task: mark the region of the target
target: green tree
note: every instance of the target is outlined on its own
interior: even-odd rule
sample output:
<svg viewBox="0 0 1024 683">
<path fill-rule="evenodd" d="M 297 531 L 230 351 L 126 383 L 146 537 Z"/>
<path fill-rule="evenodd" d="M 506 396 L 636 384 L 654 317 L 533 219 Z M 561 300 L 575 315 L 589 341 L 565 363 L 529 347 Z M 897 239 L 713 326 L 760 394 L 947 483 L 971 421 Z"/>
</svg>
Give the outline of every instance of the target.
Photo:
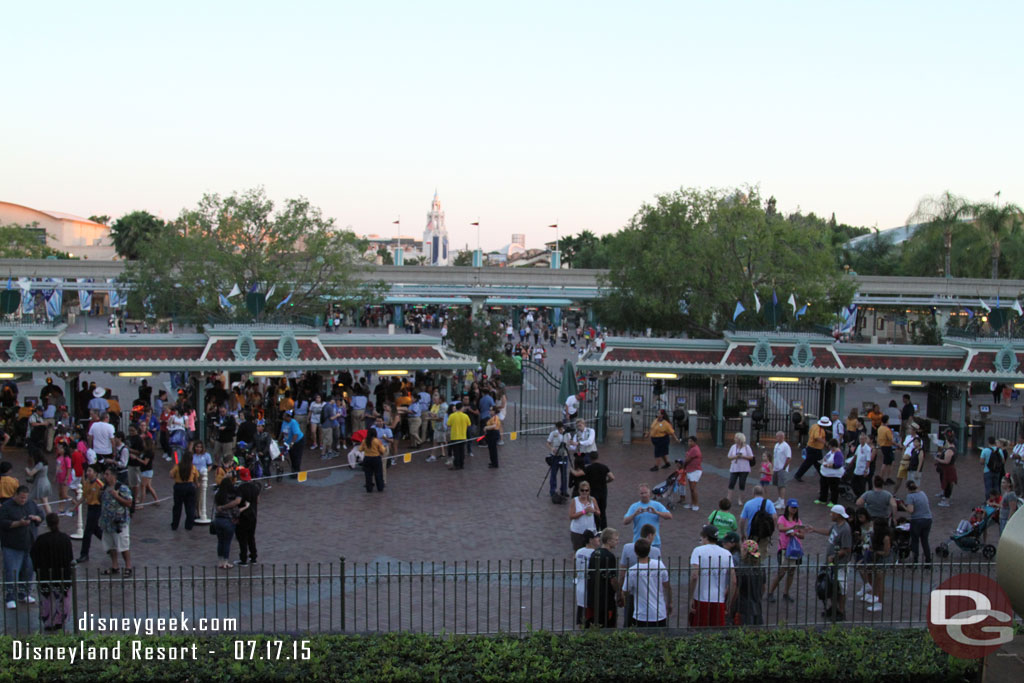
<svg viewBox="0 0 1024 683">
<path fill-rule="evenodd" d="M 965 220 L 971 215 L 971 206 L 965 199 L 948 191 L 935 196 L 927 196 L 920 200 L 914 212 L 908 219 L 909 224 L 922 223 L 915 234 L 916 238 L 920 232 L 920 238 L 927 239 L 931 237 L 930 233 L 941 232 L 943 241 L 943 272 L 946 278 L 952 277 L 952 250 L 954 229 L 965 225 Z"/>
<path fill-rule="evenodd" d="M 111 225 L 111 238 L 116 252 L 123 258 L 130 260 L 139 258 L 140 251 L 143 247 L 143 243 L 157 239 L 167 229 L 167 225 L 164 221 L 144 210 L 137 210 L 124 215 Z"/>
<path fill-rule="evenodd" d="M 471 250 L 467 249 L 462 249 L 455 253 L 452 265 L 457 266 L 472 266 L 472 262 L 473 254 Z"/>
<path fill-rule="evenodd" d="M 129 304 L 134 308 L 142 304 L 141 295 L 145 292 L 147 312 L 154 316 L 179 315 L 193 316 L 199 321 L 228 318 L 251 320 L 242 298 L 232 298 L 233 310 L 226 310 L 220 306 L 219 295 L 227 295 L 236 284 L 245 292 L 255 286 L 259 292 L 275 286 L 276 296 L 270 299 L 263 320 L 277 320 L 320 314 L 330 300 L 356 305 L 379 295 L 380 282 L 363 286 L 353 276 L 370 266 L 361 259 L 367 245 L 350 231 L 334 229 L 334 219 L 326 217 L 305 198 L 287 199 L 277 211 L 262 187 L 225 197 L 207 193 L 195 208 L 183 210 L 170 229 L 158 232 L 153 238 L 140 241 L 138 259 L 129 262 L 125 277 L 137 287 Z M 280 312 L 275 307 L 291 291 L 290 305 Z"/>
<path fill-rule="evenodd" d="M 377 251 L 377 255 L 381 258 L 381 265 L 394 265 L 394 259 L 393 255 L 390 250 L 386 247 L 380 246 Z"/>
<path fill-rule="evenodd" d="M 1024 217 L 1021 208 L 1015 204 L 1011 203 L 1000 205 L 996 203 L 982 203 L 972 206 L 971 210 L 975 217 L 975 225 L 991 249 L 990 267 L 990 278 L 995 279 L 1000 278 L 1000 264 L 1003 242 L 1020 236 Z"/>
<path fill-rule="evenodd" d="M 754 291 L 764 306 L 761 319 L 769 322 L 768 313 L 773 289 L 780 297 L 780 319 L 787 317 L 784 303 L 791 292 L 810 306 L 798 325 L 831 324 L 840 308 L 850 303 L 855 285 L 836 267 L 831 232 L 823 220 L 797 213 L 785 219 L 770 210 L 754 187 L 730 190 L 685 189 L 656 197 L 655 203 L 644 205 L 619 235 L 611 252 L 609 275 L 601 282 L 609 294 L 597 305 L 603 321 L 615 327 L 633 329 L 651 328 L 655 331 L 673 334 L 685 330 L 700 336 L 716 335 L 731 321 L 737 300 L 748 309 L 748 320 L 756 319 Z"/>
<path fill-rule="evenodd" d="M 587 229 L 576 236 L 569 236 L 561 238 L 560 245 L 562 252 L 562 263 L 570 265 L 575 268 L 607 268 L 609 264 L 608 251 L 610 245 L 614 243 L 615 235 L 606 235 L 599 238 Z"/>
<path fill-rule="evenodd" d="M 46 234 L 39 226 L 37 221 L 27 225 L 23 225 L 15 223 L 0 225 L 0 258 L 8 258 L 41 259 L 53 256 L 64 259 L 70 258 L 67 253 L 58 251 L 45 244 Z"/>
<path fill-rule="evenodd" d="M 103 214 L 105 215 L 93 215 L 89 216 L 89 220 L 98 223 L 105 225 L 110 225 L 111 216 Z"/>
<path fill-rule="evenodd" d="M 902 245 L 893 243 L 889 237 L 876 229 L 871 237 L 862 240 L 852 247 L 844 247 L 841 251 L 841 262 L 844 267 L 849 266 L 851 272 L 863 275 L 895 275 L 899 273 L 901 266 Z"/>
</svg>

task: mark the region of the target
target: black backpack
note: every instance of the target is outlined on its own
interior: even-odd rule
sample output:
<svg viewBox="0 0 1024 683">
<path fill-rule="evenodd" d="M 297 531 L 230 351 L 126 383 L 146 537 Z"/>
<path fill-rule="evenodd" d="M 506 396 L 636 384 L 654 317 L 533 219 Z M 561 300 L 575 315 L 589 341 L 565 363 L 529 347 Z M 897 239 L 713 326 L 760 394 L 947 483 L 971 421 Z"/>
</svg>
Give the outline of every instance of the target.
<svg viewBox="0 0 1024 683">
<path fill-rule="evenodd" d="M 998 473 L 1002 476 L 1004 469 L 1004 456 L 1002 450 L 999 448 L 992 448 L 987 463 L 989 471 L 993 473 Z"/>
<path fill-rule="evenodd" d="M 770 538 L 774 532 L 775 528 L 775 522 L 771 515 L 766 510 L 767 499 L 764 498 L 759 509 L 752 518 L 750 526 L 750 536 L 752 539 L 759 540 Z"/>
</svg>

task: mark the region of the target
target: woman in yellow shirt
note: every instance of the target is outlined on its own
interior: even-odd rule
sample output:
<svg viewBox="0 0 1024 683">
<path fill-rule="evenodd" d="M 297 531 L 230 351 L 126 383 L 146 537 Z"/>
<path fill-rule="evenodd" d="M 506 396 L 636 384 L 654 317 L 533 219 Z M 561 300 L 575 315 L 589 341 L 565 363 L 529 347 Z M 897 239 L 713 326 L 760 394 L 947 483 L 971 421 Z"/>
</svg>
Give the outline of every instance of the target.
<svg viewBox="0 0 1024 683">
<path fill-rule="evenodd" d="M 670 468 L 669 454 L 670 439 L 674 438 L 680 444 L 679 438 L 675 434 L 674 429 L 664 409 L 660 409 L 655 419 L 652 423 L 648 431 L 654 450 L 655 464 L 649 471 L 656 472 L 659 468 L 657 462 L 659 458 L 662 462 L 661 469 Z"/>
<path fill-rule="evenodd" d="M 499 415 L 499 409 L 497 405 L 492 405 L 490 409 L 490 416 L 484 428 L 484 435 L 488 448 L 490 461 L 489 468 L 498 468 L 498 453 L 497 446 L 501 435 L 502 425 Z"/>
<path fill-rule="evenodd" d="M 367 429 L 367 435 L 360 446 L 360 450 L 363 455 L 363 467 L 365 475 L 365 486 L 368 493 L 373 492 L 375 483 L 377 491 L 383 492 L 384 488 L 383 463 L 383 457 L 388 454 L 388 448 L 377 436 L 376 428 Z"/>
</svg>

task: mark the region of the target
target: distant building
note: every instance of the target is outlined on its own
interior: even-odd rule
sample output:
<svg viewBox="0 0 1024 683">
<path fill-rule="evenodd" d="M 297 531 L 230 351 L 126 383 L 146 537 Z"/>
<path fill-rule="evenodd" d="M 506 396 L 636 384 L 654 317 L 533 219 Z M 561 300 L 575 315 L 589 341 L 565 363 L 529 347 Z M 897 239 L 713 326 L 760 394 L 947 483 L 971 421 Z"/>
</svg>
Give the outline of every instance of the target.
<svg viewBox="0 0 1024 683">
<path fill-rule="evenodd" d="M 408 263 L 410 259 L 421 258 L 423 249 L 423 242 L 410 236 L 400 236 L 386 237 L 375 234 L 361 236 L 369 243 L 364 256 L 372 260 L 376 257 L 378 250 L 383 248 L 393 255 L 400 247 L 403 253 L 404 260 Z"/>
<path fill-rule="evenodd" d="M 526 235 L 521 233 L 513 233 L 511 237 L 511 243 L 516 244 L 525 249 L 526 245 Z"/>
<path fill-rule="evenodd" d="M 61 212 L 40 210 L 9 202 L 0 201 L 0 225 L 19 224 L 39 231 L 41 241 L 45 238 L 45 244 L 55 250 L 68 253 L 77 258 L 85 258 L 95 260 L 110 260 L 115 258 L 116 253 L 111 240 L 109 227 L 82 217 Z"/>
<path fill-rule="evenodd" d="M 424 258 L 424 263 L 428 265 L 441 266 L 449 265 L 449 254 L 448 235 L 445 223 L 445 215 L 441 208 L 441 204 L 435 189 L 431 207 L 427 215 L 427 222 L 423 235 L 421 254 Z"/>
</svg>

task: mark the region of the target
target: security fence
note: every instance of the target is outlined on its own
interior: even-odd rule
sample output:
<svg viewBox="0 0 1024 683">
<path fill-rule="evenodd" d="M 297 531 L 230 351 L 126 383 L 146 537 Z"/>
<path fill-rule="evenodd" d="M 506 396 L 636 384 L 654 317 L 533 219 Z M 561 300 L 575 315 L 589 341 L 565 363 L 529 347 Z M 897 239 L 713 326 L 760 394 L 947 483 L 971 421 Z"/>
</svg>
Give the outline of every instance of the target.
<svg viewBox="0 0 1024 683">
<path fill-rule="evenodd" d="M 332 632 L 521 633 L 537 630 L 570 631 L 582 628 L 577 621 L 577 601 L 588 589 L 578 583 L 587 574 L 567 559 L 530 560 L 364 563 L 340 562 L 249 566 L 223 570 L 201 567 L 138 568 L 131 577 L 101 575 L 98 570 L 76 569 L 67 583 L 12 586 L 16 594 L 25 588 L 41 602 L 66 589 L 71 607 L 63 629 L 76 632 L 165 630 L 201 634 L 221 632 Z M 966 572 L 995 576 L 995 565 L 979 556 L 955 553 L 930 565 L 846 565 L 842 624 L 913 628 L 926 624 L 930 591 L 948 577 Z M 802 564 L 782 567 L 793 575 L 791 586 L 784 575 L 770 602 L 764 595 L 781 569 L 773 555 L 761 567 L 739 569 L 739 606 L 746 622 L 774 627 L 827 625 L 836 622 L 818 595 L 822 558 L 805 557 Z M 664 627 L 671 629 L 689 629 L 690 579 L 694 575 L 687 557 L 664 558 L 670 590 L 666 604 L 672 607 Z M 40 605 L 19 603 L 17 608 L 3 610 L 3 633 L 9 635 L 41 632 Z M 866 580 L 873 583 L 882 607 L 876 609 L 856 596 Z M 650 599 L 656 600 L 663 584 L 653 580 Z M 624 610 L 619 608 L 618 624 L 623 626 Z"/>
</svg>

